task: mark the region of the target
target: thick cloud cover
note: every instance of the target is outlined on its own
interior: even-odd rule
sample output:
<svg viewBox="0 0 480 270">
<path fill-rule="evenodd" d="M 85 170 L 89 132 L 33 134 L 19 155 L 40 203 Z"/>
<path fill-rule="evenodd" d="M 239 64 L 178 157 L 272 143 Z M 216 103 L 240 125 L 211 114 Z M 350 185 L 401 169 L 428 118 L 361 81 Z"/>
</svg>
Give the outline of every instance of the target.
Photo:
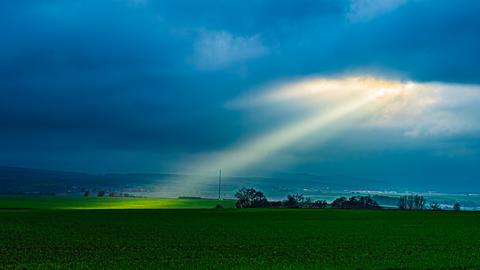
<svg viewBox="0 0 480 270">
<path fill-rule="evenodd" d="M 86 171 L 166 171 L 187 168 L 191 159 L 233 145 L 303 115 L 296 105 L 276 107 L 266 106 L 239 109 L 229 105 L 240 97 L 276 82 L 315 76 L 324 77 L 354 74 L 379 76 L 383 78 L 449 85 L 448 90 L 422 95 L 431 98 L 440 97 L 440 105 L 426 108 L 418 105 L 401 117 L 392 118 L 390 111 L 383 111 L 381 116 L 369 120 L 368 125 L 339 134 L 327 145 L 316 146 L 315 140 L 285 150 L 267 162 L 271 171 L 287 170 L 317 173 L 346 174 L 379 179 L 393 184 L 403 181 L 445 184 L 456 179 L 471 183 L 478 177 L 475 165 L 479 160 L 478 114 L 476 84 L 480 84 L 480 34 L 480 1 L 350 0 L 253 1 L 164 1 L 142 0 L 78 1 L 34 0 L 28 1 L 1 1 L 0 8 L 0 164 Z M 458 92 L 450 85 L 460 85 Z M 267 173 L 252 169 L 250 173 Z M 473 90 L 465 90 L 470 84 Z"/>
</svg>

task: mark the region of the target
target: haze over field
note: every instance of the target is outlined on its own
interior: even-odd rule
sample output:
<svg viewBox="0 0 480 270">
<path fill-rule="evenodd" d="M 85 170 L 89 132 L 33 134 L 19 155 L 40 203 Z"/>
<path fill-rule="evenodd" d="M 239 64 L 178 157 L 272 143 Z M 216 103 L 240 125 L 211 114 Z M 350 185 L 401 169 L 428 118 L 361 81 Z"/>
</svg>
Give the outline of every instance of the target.
<svg viewBox="0 0 480 270">
<path fill-rule="evenodd" d="M 271 0 L 250 2 L 233 0 L 217 1 L 90 0 L 79 1 L 28 0 L 24 1 L 1 1 L 0 9 L 0 166 L 20 167 L 83 172 L 96 175 L 108 173 L 167 173 L 173 175 L 157 185 L 162 189 L 177 188 L 190 195 L 216 184 L 218 170 L 222 169 L 226 185 L 236 188 L 241 182 L 238 177 L 256 177 L 256 184 L 263 179 L 282 179 L 290 186 L 307 187 L 305 175 L 316 175 L 307 179 L 320 184 L 351 186 L 354 178 L 359 187 L 474 192 L 480 191 L 478 166 L 480 162 L 480 37 L 480 1 L 419 0 L 309 0 L 295 1 Z M 17 183 L 18 179 L 2 177 L 0 194 Z M 131 185 L 145 183 L 141 178 L 130 177 Z"/>
</svg>

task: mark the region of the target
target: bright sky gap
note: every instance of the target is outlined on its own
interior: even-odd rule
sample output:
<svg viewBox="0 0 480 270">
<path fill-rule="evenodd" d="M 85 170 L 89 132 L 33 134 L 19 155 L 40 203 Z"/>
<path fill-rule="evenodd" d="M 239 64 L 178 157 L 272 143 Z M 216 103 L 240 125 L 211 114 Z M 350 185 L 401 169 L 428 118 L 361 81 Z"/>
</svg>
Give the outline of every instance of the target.
<svg viewBox="0 0 480 270">
<path fill-rule="evenodd" d="M 298 96 L 309 100 L 317 96 L 328 95 L 328 99 L 336 95 L 343 101 L 326 111 L 320 111 L 304 119 L 290 123 L 233 147 L 214 154 L 214 157 L 193 166 L 191 173 L 199 175 L 211 172 L 213 168 L 221 168 L 225 174 L 233 176 L 242 172 L 242 170 L 273 155 L 278 151 L 296 142 L 317 131 L 320 135 L 329 136 L 329 126 L 359 115 L 366 107 L 370 107 L 368 113 L 375 113 L 377 108 L 386 105 L 398 96 L 415 90 L 416 84 L 409 82 L 404 83 L 379 79 L 371 77 L 349 77 L 337 79 L 320 79 L 287 83 L 269 91 L 263 96 L 268 101 L 278 101 L 284 99 L 288 100 Z M 168 186 L 175 185 L 180 185 L 184 186 L 183 190 L 197 190 L 201 185 L 214 183 L 214 177 L 200 177 L 194 182 L 169 182 Z M 249 97 L 258 102 L 262 97 Z"/>
</svg>

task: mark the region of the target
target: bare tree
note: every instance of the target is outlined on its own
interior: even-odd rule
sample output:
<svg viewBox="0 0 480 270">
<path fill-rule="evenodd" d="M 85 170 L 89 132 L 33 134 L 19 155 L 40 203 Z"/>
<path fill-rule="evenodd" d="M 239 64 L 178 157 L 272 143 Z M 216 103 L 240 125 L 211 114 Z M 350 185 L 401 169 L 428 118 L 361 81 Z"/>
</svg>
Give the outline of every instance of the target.
<svg viewBox="0 0 480 270">
<path fill-rule="evenodd" d="M 436 211 L 441 210 L 441 208 L 440 204 L 436 202 L 432 202 L 431 204 L 430 202 L 430 209 Z"/>
<path fill-rule="evenodd" d="M 399 209 L 403 210 L 407 210 L 409 209 L 408 206 L 408 196 L 400 196 L 398 201 L 398 205 Z"/>
<path fill-rule="evenodd" d="M 400 196 L 398 203 L 398 205 L 399 209 L 404 210 L 421 210 L 425 208 L 426 201 L 424 197 L 419 195 L 403 195 L 405 196 Z"/>
<path fill-rule="evenodd" d="M 461 207 L 460 202 L 459 204 L 458 202 L 454 204 L 453 209 L 456 211 L 460 211 L 461 209 Z"/>
<path fill-rule="evenodd" d="M 414 199 L 412 195 L 408 196 L 407 195 L 407 200 L 408 210 L 413 210 L 414 208 Z"/>
<path fill-rule="evenodd" d="M 415 195 L 414 198 L 414 209 L 419 210 L 421 210 L 425 208 L 425 205 L 426 201 L 424 197 L 419 195 Z"/>
<path fill-rule="evenodd" d="M 236 205 L 237 208 L 255 208 L 266 207 L 269 205 L 268 201 L 262 192 L 256 190 L 252 188 L 242 188 L 234 195 L 238 198 Z"/>
<path fill-rule="evenodd" d="M 283 203 L 284 207 L 289 208 L 303 208 L 307 203 L 308 205 L 309 199 L 304 198 L 303 194 L 295 193 L 297 194 L 288 195 L 286 200 Z"/>
</svg>

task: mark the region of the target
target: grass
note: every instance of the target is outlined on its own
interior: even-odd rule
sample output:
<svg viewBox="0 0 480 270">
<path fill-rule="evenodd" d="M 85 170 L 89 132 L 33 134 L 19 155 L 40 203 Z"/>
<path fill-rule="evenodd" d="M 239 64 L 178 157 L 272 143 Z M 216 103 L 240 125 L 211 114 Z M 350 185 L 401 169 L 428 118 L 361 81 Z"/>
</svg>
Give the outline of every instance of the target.
<svg viewBox="0 0 480 270">
<path fill-rule="evenodd" d="M 410 269 L 480 269 L 480 214 L 475 212 L 383 211 L 298 209 L 294 210 L 284 209 L 144 209 L 50 210 L 0 210 L 0 269 L 68 269 L 72 268 L 91 269 L 164 269 L 168 268 L 185 269 Z"/>
<path fill-rule="evenodd" d="M 190 199 L 149 198 L 126 198 L 120 197 L 116 198 L 106 197 L 55 196 L 0 196 L 0 209 L 16 208 L 37 209 L 152 209 L 173 208 L 177 209 L 190 208 L 214 208 L 217 204 L 221 204 L 226 208 L 233 208 L 236 202 L 232 200 L 226 200 Z"/>
</svg>

